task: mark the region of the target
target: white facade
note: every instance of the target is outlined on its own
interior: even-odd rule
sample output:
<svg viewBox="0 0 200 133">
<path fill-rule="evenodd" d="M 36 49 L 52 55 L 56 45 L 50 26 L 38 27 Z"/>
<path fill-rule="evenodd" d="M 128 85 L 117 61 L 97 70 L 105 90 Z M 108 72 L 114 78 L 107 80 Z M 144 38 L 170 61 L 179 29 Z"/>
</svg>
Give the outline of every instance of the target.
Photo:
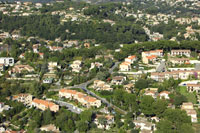
<svg viewBox="0 0 200 133">
<path fill-rule="evenodd" d="M 13 66 L 14 64 L 14 58 L 10 57 L 0 57 L 0 64 L 4 64 L 6 66 Z"/>
<path fill-rule="evenodd" d="M 181 56 L 185 55 L 186 57 L 190 57 L 191 51 L 189 50 L 171 50 L 171 56 Z"/>
</svg>

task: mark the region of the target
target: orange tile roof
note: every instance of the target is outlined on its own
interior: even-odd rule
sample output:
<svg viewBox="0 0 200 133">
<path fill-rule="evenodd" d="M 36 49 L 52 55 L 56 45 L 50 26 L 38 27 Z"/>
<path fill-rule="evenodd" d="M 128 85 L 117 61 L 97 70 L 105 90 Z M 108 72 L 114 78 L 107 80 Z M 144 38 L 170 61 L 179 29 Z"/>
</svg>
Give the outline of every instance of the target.
<svg viewBox="0 0 200 133">
<path fill-rule="evenodd" d="M 129 62 L 123 62 L 119 65 L 131 65 L 131 63 Z"/>
<path fill-rule="evenodd" d="M 83 98 L 85 99 L 84 100 L 88 102 L 95 102 L 97 99 L 93 97 L 87 96 Z"/>
<path fill-rule="evenodd" d="M 190 64 L 190 62 L 185 62 L 185 64 Z"/>
<path fill-rule="evenodd" d="M 145 57 L 148 59 L 153 59 L 158 57 L 156 55 L 153 55 Z"/>
<path fill-rule="evenodd" d="M 75 94 L 79 93 L 75 90 L 65 89 L 60 89 L 59 91 L 63 93 L 68 93 Z"/>
<path fill-rule="evenodd" d="M 191 86 L 196 87 L 200 87 L 200 84 L 188 84 L 185 86 Z"/>
<path fill-rule="evenodd" d="M 35 98 L 33 101 L 34 103 L 41 104 L 47 107 L 51 107 L 57 105 L 52 102 L 50 102 L 48 101 Z"/>
<path fill-rule="evenodd" d="M 78 95 L 77 93 L 78 98 L 82 98 L 86 96 L 85 94 L 79 92 Z"/>
<path fill-rule="evenodd" d="M 157 49 L 159 50 L 155 50 L 158 52 L 163 52 L 163 50 Z"/>
<path fill-rule="evenodd" d="M 129 56 L 128 59 L 132 59 L 136 58 L 136 55 L 131 55 L 133 56 Z"/>
<path fill-rule="evenodd" d="M 107 116 L 103 115 L 96 115 L 96 117 L 97 119 L 101 117 L 104 117 L 108 120 L 110 120 L 115 116 L 111 115 L 105 115 Z"/>
<path fill-rule="evenodd" d="M 168 91 L 163 91 L 161 92 L 159 93 L 161 94 L 165 94 L 163 93 L 170 94 L 170 92 Z"/>
<path fill-rule="evenodd" d="M 64 49 L 62 47 L 52 46 L 50 48 L 55 50 L 58 49 Z"/>
<path fill-rule="evenodd" d="M 192 52 L 190 50 L 186 49 L 180 49 L 176 50 L 171 50 L 171 52 Z"/>
</svg>

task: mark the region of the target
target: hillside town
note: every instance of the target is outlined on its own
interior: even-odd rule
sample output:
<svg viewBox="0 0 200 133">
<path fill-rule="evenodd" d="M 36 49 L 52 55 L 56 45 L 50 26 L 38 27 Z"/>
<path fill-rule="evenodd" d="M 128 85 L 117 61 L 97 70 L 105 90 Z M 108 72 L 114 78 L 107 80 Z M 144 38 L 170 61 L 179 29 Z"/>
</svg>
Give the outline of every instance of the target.
<svg viewBox="0 0 200 133">
<path fill-rule="evenodd" d="M 200 24 L 200 2 L 196 0 L 185 1 L 183 0 L 169 0 L 167 1 L 153 0 L 142 2 L 131 2 L 101 3 L 95 4 L 89 1 L 82 2 L 68 1 L 60 1 L 45 3 L 23 2 L 18 1 L 14 2 L 0 2 L 0 9 L 0 112 L 0 132 L 10 133 L 14 132 L 19 133 L 67 132 L 74 133 L 90 132 L 143 133 L 189 133 L 198 133 L 200 129 Z M 170 7 L 169 10 L 174 12 L 167 12 L 166 4 Z"/>
</svg>

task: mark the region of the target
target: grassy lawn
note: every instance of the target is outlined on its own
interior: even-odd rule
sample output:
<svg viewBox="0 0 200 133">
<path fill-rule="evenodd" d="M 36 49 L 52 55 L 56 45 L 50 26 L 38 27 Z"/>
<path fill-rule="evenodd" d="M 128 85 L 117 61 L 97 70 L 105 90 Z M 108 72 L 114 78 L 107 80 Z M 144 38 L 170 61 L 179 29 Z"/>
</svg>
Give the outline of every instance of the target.
<svg viewBox="0 0 200 133">
<path fill-rule="evenodd" d="M 195 94 L 191 93 L 188 92 L 186 87 L 182 87 L 184 86 L 180 87 L 179 91 L 182 95 L 187 96 L 185 97 L 189 100 L 187 101 L 194 103 L 195 105 L 197 100 Z"/>
</svg>

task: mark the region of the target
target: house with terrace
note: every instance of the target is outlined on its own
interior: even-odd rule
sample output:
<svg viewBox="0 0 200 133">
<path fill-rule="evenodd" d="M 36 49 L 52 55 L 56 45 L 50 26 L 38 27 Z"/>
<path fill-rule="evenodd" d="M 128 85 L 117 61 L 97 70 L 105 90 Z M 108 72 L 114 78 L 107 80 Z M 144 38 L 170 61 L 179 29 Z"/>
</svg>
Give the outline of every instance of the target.
<svg viewBox="0 0 200 133">
<path fill-rule="evenodd" d="M 28 65 L 15 65 L 9 72 L 9 74 L 16 73 L 29 72 L 33 72 L 34 70 L 34 68 Z"/>
<path fill-rule="evenodd" d="M 96 119 L 95 117 L 94 122 L 97 126 L 97 128 L 109 130 L 114 123 L 115 121 L 114 120 L 114 116 L 112 115 L 96 115 Z"/>
<path fill-rule="evenodd" d="M 72 67 L 72 72 L 75 72 L 79 73 L 82 67 L 81 68 L 82 64 L 82 61 L 78 60 L 73 61 L 73 64 L 70 65 L 71 69 Z"/>
<path fill-rule="evenodd" d="M 177 50 L 171 50 L 171 56 L 183 56 L 190 57 L 191 51 L 187 49 L 182 50 L 184 49 L 181 49 Z"/>
<path fill-rule="evenodd" d="M 131 69 L 131 63 L 129 62 L 122 62 L 119 66 L 120 71 L 130 71 Z"/>
<path fill-rule="evenodd" d="M 49 110 L 55 112 L 59 111 L 59 105 L 56 105 L 55 103 L 48 101 L 35 98 L 34 100 L 33 98 L 32 105 L 31 103 L 32 107 L 35 107 L 43 111 L 49 109 L 51 109 Z"/>
<path fill-rule="evenodd" d="M 137 59 L 136 55 L 131 55 L 133 56 L 127 56 L 129 57 L 125 58 L 125 62 L 129 62 L 129 63 L 133 64 Z"/>
<path fill-rule="evenodd" d="M 169 60 L 172 64 L 173 65 L 179 65 L 186 64 L 190 64 L 190 59 L 188 58 L 170 58 Z"/>
<path fill-rule="evenodd" d="M 111 83 L 115 85 L 122 85 L 125 80 L 126 82 L 126 77 L 122 76 L 115 76 L 114 78 L 113 76 Z"/>
<path fill-rule="evenodd" d="M 142 62 L 146 64 L 153 63 L 153 65 L 156 61 L 158 57 L 163 57 L 164 53 L 163 54 L 163 50 L 151 50 L 153 51 L 148 51 L 142 52 L 141 56 L 142 54 Z"/>
<path fill-rule="evenodd" d="M 190 116 L 191 116 L 191 122 L 195 123 L 196 121 L 197 123 L 197 113 L 195 109 L 194 111 L 193 103 L 189 102 L 186 102 L 182 104 L 181 109 L 186 111 L 187 115 Z"/>
<path fill-rule="evenodd" d="M 187 90 L 189 92 L 193 92 L 200 93 L 200 84 L 186 84 Z"/>
<path fill-rule="evenodd" d="M 64 97 L 68 99 L 75 100 L 77 100 L 79 102 L 84 106 L 88 108 L 93 106 L 99 108 L 101 105 L 101 101 L 93 97 L 89 96 L 88 96 L 85 94 L 81 92 L 79 92 L 75 90 L 66 89 L 63 89 L 59 90 L 59 97 Z"/>
<path fill-rule="evenodd" d="M 113 87 L 112 89 L 109 84 L 108 84 L 103 81 L 99 80 L 95 80 L 93 86 L 93 88 L 97 91 L 113 91 Z"/>
</svg>

